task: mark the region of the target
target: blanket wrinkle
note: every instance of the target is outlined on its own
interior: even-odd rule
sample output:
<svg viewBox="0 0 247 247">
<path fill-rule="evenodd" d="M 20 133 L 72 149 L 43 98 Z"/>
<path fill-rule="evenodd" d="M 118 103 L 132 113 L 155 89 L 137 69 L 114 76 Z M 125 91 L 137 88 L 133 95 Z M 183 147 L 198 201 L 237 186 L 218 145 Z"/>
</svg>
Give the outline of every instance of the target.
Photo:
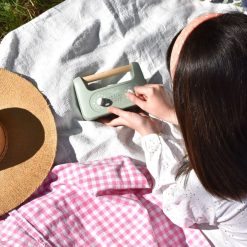
<svg viewBox="0 0 247 247">
<path fill-rule="evenodd" d="M 156 74 L 160 74 L 159 83 L 169 84 L 170 79 L 165 60 L 167 47 L 174 36 L 189 20 L 205 12 L 220 12 L 235 9 L 231 6 L 196 1 L 178 0 L 159 0 L 155 1 L 137 0 L 112 1 L 108 0 L 96 0 L 92 1 L 82 0 L 67 0 L 8 34 L 2 41 L 0 45 L 0 66 L 26 76 L 36 83 L 37 88 L 46 96 L 54 113 L 59 139 L 57 154 L 55 160 L 55 164 L 77 161 L 88 161 L 118 155 L 125 155 L 144 162 L 145 158 L 141 146 L 141 137 L 125 128 L 121 129 L 121 135 L 117 135 L 119 130 L 92 122 L 83 121 L 73 91 L 72 80 L 79 75 L 87 75 L 130 63 L 135 61 L 139 63 L 145 78 L 151 78 Z M 96 152 L 90 151 L 96 147 Z"/>
<path fill-rule="evenodd" d="M 199 230 L 193 229 L 186 235 L 185 230 L 174 225 L 163 213 L 161 202 L 151 192 L 150 174 L 145 166 L 138 161 L 122 156 L 118 156 L 107 159 L 82 163 L 74 163 L 62 164 L 54 167 L 45 180 L 29 201 L 11 212 L 7 217 L 0 220 L 0 230 L 1 240 L 5 247 L 20 246 L 36 246 L 139 246 L 188 246 L 188 240 L 190 247 L 202 246 L 209 247 L 208 243 Z M 121 177 L 117 175 L 120 171 Z"/>
</svg>

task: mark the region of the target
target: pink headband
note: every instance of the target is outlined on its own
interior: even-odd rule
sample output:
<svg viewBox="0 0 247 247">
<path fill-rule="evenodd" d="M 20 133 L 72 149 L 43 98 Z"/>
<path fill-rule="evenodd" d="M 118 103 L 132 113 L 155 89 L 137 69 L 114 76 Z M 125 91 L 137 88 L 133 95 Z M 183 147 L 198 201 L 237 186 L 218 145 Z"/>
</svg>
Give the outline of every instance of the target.
<svg viewBox="0 0 247 247">
<path fill-rule="evenodd" d="M 218 13 L 208 13 L 208 14 L 200 16 L 195 19 L 191 22 L 185 27 L 177 38 L 174 44 L 171 55 L 170 64 L 170 68 L 171 76 L 173 79 L 175 72 L 181 50 L 185 41 L 191 32 L 200 24 L 205 21 L 209 19 L 214 18 L 222 14 Z"/>
</svg>

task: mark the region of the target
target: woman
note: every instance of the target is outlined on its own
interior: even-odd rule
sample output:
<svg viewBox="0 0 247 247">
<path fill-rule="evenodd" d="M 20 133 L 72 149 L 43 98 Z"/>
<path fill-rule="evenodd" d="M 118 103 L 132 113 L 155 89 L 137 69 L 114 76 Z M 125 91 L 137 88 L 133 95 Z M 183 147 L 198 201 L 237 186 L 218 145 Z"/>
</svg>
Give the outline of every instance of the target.
<svg viewBox="0 0 247 247">
<path fill-rule="evenodd" d="M 225 14 L 208 14 L 197 18 L 185 27 L 168 49 L 168 64 L 173 84 L 174 107 L 168 95 L 160 85 L 151 84 L 135 88 L 135 94 L 126 94 L 129 99 L 145 111 L 159 119 L 179 126 L 182 134 L 186 150 L 183 162 L 166 163 L 167 155 L 165 143 L 159 134 L 159 126 L 155 119 L 136 113 L 124 111 L 110 106 L 108 111 L 119 116 L 107 124 L 111 126 L 123 125 L 132 128 L 142 135 L 142 142 L 146 157 L 147 166 L 155 181 L 153 193 L 162 199 L 164 212 L 173 222 L 182 227 L 190 227 L 194 224 L 202 224 L 217 225 L 224 235 L 225 246 L 247 246 L 247 119 L 246 115 L 247 109 L 247 16 L 240 13 L 227 13 Z"/>
</svg>

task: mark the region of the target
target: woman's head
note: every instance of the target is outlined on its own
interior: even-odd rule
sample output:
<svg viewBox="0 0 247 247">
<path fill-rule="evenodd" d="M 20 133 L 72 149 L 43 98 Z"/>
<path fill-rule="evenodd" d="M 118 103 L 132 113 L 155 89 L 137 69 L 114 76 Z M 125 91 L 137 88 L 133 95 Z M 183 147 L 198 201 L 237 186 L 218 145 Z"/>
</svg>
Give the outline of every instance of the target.
<svg viewBox="0 0 247 247">
<path fill-rule="evenodd" d="M 206 20 L 199 24 L 188 36 L 182 45 L 174 72 L 173 76 L 173 87 L 175 108 L 177 116 L 185 142 L 189 158 L 189 163 L 182 167 L 178 174 L 194 169 L 201 182 L 208 191 L 215 195 L 226 198 L 237 199 L 247 194 L 247 78 L 247 16 L 240 13 L 226 13 Z"/>
</svg>

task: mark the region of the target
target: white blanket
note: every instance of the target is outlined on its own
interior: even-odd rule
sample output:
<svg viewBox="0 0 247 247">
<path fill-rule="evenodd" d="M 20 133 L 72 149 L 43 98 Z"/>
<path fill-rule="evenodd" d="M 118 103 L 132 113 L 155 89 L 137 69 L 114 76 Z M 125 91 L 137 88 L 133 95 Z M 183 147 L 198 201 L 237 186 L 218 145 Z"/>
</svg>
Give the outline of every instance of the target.
<svg viewBox="0 0 247 247">
<path fill-rule="evenodd" d="M 129 156 L 136 159 L 144 160 L 144 155 L 140 145 L 140 136 L 129 129 L 123 127 L 115 128 L 107 127 L 97 122 L 89 121 L 83 121 L 77 106 L 72 84 L 72 79 L 79 75 L 87 75 L 97 72 L 106 70 L 135 61 L 139 62 L 145 77 L 150 78 L 152 82 L 163 83 L 168 83 L 170 79 L 167 72 L 165 58 L 168 45 L 174 36 L 188 21 L 201 14 L 208 11 L 223 12 L 233 9 L 228 6 L 229 5 L 187 0 L 76 0 L 68 0 L 51 9 L 35 19 L 8 34 L 0 44 L 0 66 L 23 75 L 33 83 L 47 98 L 54 114 L 59 136 L 57 154 L 55 162 L 60 163 L 98 159 L 120 154 Z"/>
</svg>

